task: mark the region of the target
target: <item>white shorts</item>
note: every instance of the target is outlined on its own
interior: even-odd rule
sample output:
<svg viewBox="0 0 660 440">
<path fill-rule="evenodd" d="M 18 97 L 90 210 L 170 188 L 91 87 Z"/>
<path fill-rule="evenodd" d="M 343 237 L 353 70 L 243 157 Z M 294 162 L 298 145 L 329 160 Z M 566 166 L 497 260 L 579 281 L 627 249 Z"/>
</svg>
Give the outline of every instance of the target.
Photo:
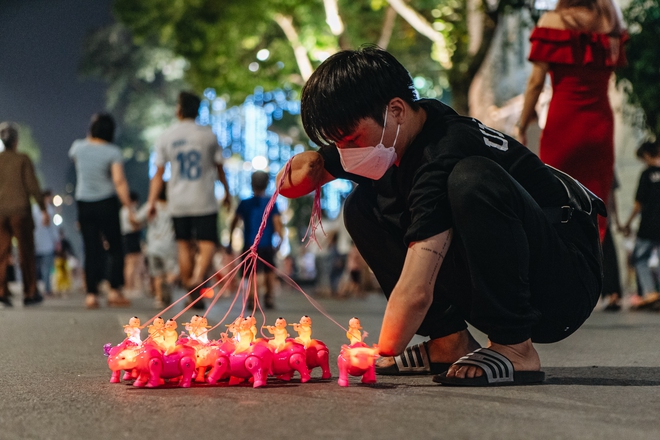
<svg viewBox="0 0 660 440">
<path fill-rule="evenodd" d="M 149 274 L 154 277 L 164 276 L 170 274 L 178 274 L 179 269 L 178 264 L 177 257 L 175 256 L 151 255 L 147 255 L 148 260 Z"/>
</svg>

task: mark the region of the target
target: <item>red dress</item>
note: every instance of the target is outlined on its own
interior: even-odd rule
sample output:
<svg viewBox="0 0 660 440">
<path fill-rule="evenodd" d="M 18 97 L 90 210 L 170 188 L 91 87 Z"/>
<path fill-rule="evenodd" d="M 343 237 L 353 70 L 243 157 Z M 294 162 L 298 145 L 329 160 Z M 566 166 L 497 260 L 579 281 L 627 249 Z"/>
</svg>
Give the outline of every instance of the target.
<svg viewBox="0 0 660 440">
<path fill-rule="evenodd" d="M 613 115 L 608 97 L 608 85 L 610 76 L 615 68 L 626 63 L 622 45 L 628 37 L 624 34 L 620 40 L 619 59 L 612 62 L 609 35 L 573 30 L 566 30 L 538 27 L 530 35 L 531 46 L 529 61 L 549 63 L 549 72 L 552 80 L 553 94 L 549 107 L 546 124 L 540 139 L 540 159 L 545 163 L 566 172 L 578 180 L 607 203 L 612 184 L 614 165 L 613 131 L 614 127 Z M 604 235 L 605 219 L 601 219 L 601 239 Z"/>
</svg>

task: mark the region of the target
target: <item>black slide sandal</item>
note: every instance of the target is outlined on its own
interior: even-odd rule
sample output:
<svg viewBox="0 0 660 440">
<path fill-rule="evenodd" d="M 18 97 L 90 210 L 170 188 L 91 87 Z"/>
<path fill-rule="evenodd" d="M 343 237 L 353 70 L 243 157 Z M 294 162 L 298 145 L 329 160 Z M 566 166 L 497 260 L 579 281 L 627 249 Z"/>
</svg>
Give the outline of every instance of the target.
<svg viewBox="0 0 660 440">
<path fill-rule="evenodd" d="M 426 341 L 406 348 L 402 354 L 394 357 L 394 364 L 386 367 L 380 367 L 376 366 L 376 374 L 383 375 L 426 375 L 443 373 L 447 371 L 452 364 L 450 363 L 437 363 L 431 362 L 427 350 Z"/>
<path fill-rule="evenodd" d="M 482 369 L 485 374 L 479 377 L 469 378 L 446 377 L 446 372 L 433 377 L 433 381 L 442 385 L 459 386 L 480 387 L 501 386 L 522 385 L 541 384 L 545 378 L 545 373 L 541 371 L 515 371 L 512 364 L 508 358 L 492 350 L 485 348 L 480 348 L 456 361 L 453 365 L 473 365 Z"/>
</svg>

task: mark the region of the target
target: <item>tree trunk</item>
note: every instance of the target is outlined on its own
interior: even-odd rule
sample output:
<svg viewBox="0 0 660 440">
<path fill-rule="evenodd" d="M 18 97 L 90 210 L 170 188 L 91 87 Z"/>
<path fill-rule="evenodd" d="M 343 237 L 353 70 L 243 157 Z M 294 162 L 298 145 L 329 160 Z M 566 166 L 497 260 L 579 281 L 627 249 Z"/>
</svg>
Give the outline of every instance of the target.
<svg viewBox="0 0 660 440">
<path fill-rule="evenodd" d="M 479 46 L 474 55 L 468 55 L 464 63 L 459 60 L 454 60 L 452 68 L 448 73 L 448 80 L 452 94 L 452 106 L 459 114 L 466 115 L 470 114 L 468 94 L 472 83 L 491 47 L 499 20 L 500 11 L 502 3 L 501 0 L 496 10 L 492 11 L 485 10 L 483 16 L 483 29 Z M 483 1 L 484 8 L 488 7 L 486 0 Z M 464 67 L 467 63 L 467 68 Z"/>
</svg>

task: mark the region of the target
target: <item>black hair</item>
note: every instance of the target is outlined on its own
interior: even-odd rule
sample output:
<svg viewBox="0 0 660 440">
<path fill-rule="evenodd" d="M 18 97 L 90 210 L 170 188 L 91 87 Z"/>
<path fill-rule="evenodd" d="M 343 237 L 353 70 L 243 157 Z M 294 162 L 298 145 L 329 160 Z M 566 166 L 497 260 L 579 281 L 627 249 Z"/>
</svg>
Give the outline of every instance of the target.
<svg viewBox="0 0 660 440">
<path fill-rule="evenodd" d="M 106 113 L 97 113 L 92 116 L 91 120 L 89 132 L 92 137 L 97 138 L 104 140 L 108 142 L 113 142 L 114 138 L 115 122 L 113 118 L 110 114 Z"/>
<path fill-rule="evenodd" d="M 384 122 L 384 114 L 387 104 L 394 98 L 401 98 L 415 110 L 419 108 L 417 101 L 418 95 L 414 87 L 411 75 L 396 58 L 389 53 L 373 45 L 367 45 L 355 50 L 340 51 L 326 59 L 311 76 L 302 91 L 301 104 L 301 116 L 304 128 L 310 139 L 319 146 L 330 144 L 339 140 L 353 132 L 362 119 L 370 117 L 382 126 Z"/>
<path fill-rule="evenodd" d="M 251 177 L 251 183 L 253 191 L 262 192 L 266 190 L 268 186 L 270 178 L 267 172 L 261 171 L 255 171 Z"/>
<path fill-rule="evenodd" d="M 16 123 L 10 122 L 3 122 L 0 126 L 0 140 L 4 145 L 6 149 L 13 149 L 17 146 L 18 140 L 18 127 Z"/>
<path fill-rule="evenodd" d="M 179 106 L 179 113 L 182 118 L 190 118 L 194 119 L 198 116 L 201 100 L 196 94 L 189 92 L 183 91 L 179 93 L 177 102 Z"/>
<path fill-rule="evenodd" d="M 660 154 L 660 145 L 656 142 L 652 142 L 649 141 L 642 143 L 636 152 L 636 156 L 640 159 L 644 159 L 644 154 L 654 158 Z"/>
</svg>

